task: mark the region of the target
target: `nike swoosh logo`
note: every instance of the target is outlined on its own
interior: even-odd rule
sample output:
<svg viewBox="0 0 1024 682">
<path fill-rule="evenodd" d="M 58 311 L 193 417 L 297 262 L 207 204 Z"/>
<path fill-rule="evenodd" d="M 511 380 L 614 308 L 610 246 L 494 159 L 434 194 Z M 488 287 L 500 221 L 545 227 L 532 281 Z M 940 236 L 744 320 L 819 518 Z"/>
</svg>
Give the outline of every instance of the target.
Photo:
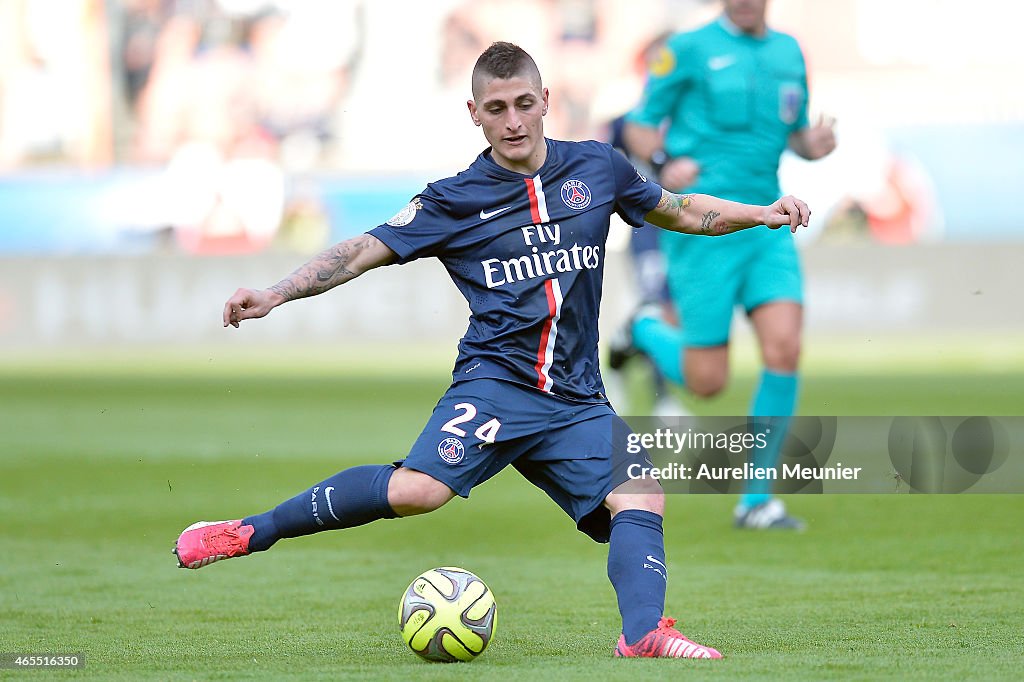
<svg viewBox="0 0 1024 682">
<path fill-rule="evenodd" d="M 335 488 L 333 487 L 326 487 L 324 491 L 325 493 L 325 498 L 327 503 L 328 509 L 331 515 L 336 521 L 340 521 L 333 511 L 330 494 Z"/>
<path fill-rule="evenodd" d="M 644 569 L 649 569 L 657 573 L 662 576 L 667 584 L 667 576 L 662 570 L 657 567 L 653 565 L 648 563 L 644 563 L 643 566 Z"/>
<path fill-rule="evenodd" d="M 735 56 L 729 55 L 713 57 L 708 60 L 708 68 L 713 71 L 717 71 L 725 68 L 733 64 L 736 60 Z"/>
<path fill-rule="evenodd" d="M 488 211 L 481 210 L 479 215 L 482 220 L 486 220 L 499 214 L 511 209 L 513 206 L 508 206 L 492 211 L 488 212 Z"/>
<path fill-rule="evenodd" d="M 649 561 L 658 564 L 663 567 L 667 569 L 667 566 L 662 562 L 650 555 L 647 555 L 646 558 Z"/>
</svg>

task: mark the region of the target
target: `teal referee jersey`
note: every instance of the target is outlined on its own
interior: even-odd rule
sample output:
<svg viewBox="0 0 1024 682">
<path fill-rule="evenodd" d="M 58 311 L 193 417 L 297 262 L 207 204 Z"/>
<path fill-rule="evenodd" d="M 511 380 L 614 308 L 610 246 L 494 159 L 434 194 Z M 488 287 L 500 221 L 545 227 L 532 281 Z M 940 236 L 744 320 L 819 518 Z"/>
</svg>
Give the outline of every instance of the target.
<svg viewBox="0 0 1024 682">
<path fill-rule="evenodd" d="M 690 156 L 700 165 L 699 181 L 686 192 L 709 194 L 745 203 L 768 204 L 780 197 L 777 174 L 779 161 L 790 133 L 808 126 L 806 68 L 801 50 L 794 37 L 769 29 L 762 38 L 744 35 L 723 17 L 699 29 L 671 37 L 652 66 L 642 101 L 627 119 L 638 124 L 657 127 L 669 119 L 664 148 L 669 157 Z"/>
<path fill-rule="evenodd" d="M 764 36 L 746 36 L 724 17 L 697 30 L 672 36 L 652 66 L 643 99 L 626 120 L 636 124 L 659 127 L 666 123 L 665 150 L 670 157 L 691 156 L 700 166 L 697 182 L 690 187 L 665 189 L 707 194 L 751 204 L 768 205 L 779 198 L 778 165 L 791 133 L 808 126 L 806 69 L 800 48 L 794 37 L 768 29 Z M 709 347 L 728 343 L 734 306 L 738 305 L 748 313 L 762 304 L 778 301 L 803 302 L 802 272 L 791 234 L 760 227 L 715 239 L 674 233 L 660 233 L 661 247 L 666 256 L 668 287 L 682 322 L 683 344 L 689 347 Z"/>
</svg>

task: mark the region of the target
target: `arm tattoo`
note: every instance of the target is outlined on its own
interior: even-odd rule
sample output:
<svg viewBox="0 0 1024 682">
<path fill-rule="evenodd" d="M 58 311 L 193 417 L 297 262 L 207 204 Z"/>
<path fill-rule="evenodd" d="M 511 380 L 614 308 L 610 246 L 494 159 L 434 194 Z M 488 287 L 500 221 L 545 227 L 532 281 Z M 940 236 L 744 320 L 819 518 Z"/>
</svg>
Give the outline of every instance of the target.
<svg viewBox="0 0 1024 682">
<path fill-rule="evenodd" d="M 679 195 L 663 190 L 662 196 L 655 210 L 663 212 L 673 212 L 679 214 L 691 205 L 692 201 L 692 195 Z"/>
<path fill-rule="evenodd" d="M 714 224 L 715 219 L 721 214 L 718 211 L 710 210 L 703 215 L 700 228 L 703 233 L 707 234 L 711 234 Z"/>
<path fill-rule="evenodd" d="M 353 278 L 358 275 L 347 267 L 353 257 L 368 244 L 365 236 L 339 243 L 324 251 L 296 270 L 289 276 L 269 288 L 289 300 L 312 296 L 322 293 Z"/>
</svg>

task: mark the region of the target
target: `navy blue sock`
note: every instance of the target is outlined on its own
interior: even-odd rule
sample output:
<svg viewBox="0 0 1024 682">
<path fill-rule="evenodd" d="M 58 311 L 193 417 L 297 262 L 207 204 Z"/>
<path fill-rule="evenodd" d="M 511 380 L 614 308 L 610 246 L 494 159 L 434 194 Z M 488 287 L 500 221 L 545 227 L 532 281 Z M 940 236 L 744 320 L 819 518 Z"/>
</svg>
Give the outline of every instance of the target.
<svg viewBox="0 0 1024 682">
<path fill-rule="evenodd" d="M 649 511 L 631 509 L 619 512 L 611 521 L 608 562 L 608 576 L 615 590 L 623 623 L 622 631 L 627 643 L 632 645 L 657 626 L 663 615 L 667 582 L 662 517 Z"/>
<path fill-rule="evenodd" d="M 254 532 L 248 544 L 251 552 L 268 550 L 277 540 L 301 536 L 327 530 L 355 527 L 383 518 L 393 518 L 397 516 L 389 504 L 387 497 L 388 484 L 395 467 L 391 465 L 366 465 L 346 469 L 265 513 L 244 518 L 242 523 L 254 526 Z"/>
</svg>

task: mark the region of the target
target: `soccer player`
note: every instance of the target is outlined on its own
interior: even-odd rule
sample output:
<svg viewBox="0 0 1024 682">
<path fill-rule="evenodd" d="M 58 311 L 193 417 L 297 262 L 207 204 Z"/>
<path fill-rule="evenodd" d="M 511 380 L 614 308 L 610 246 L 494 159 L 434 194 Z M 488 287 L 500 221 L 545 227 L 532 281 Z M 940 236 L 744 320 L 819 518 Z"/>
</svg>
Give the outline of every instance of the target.
<svg viewBox="0 0 1024 682">
<path fill-rule="evenodd" d="M 667 575 L 662 526 L 664 495 L 656 480 L 617 480 L 612 457 L 624 453 L 628 429 L 606 401 L 598 364 L 597 323 L 609 218 L 614 211 L 636 226 L 646 219 L 667 229 L 715 235 L 763 224 L 794 229 L 807 224 L 809 212 L 805 203 L 787 196 L 766 206 L 744 205 L 707 196 L 671 194 L 640 176 L 623 156 L 601 142 L 574 143 L 544 138 L 543 121 L 550 99 L 534 60 L 518 46 L 499 41 L 483 52 L 474 66 L 469 114 L 490 145 L 464 172 L 429 185 L 387 223 L 326 250 L 280 282 L 264 290 L 239 289 L 224 305 L 224 326 L 263 316 L 284 302 L 325 292 L 377 267 L 432 256 L 440 259 L 471 308 L 470 326 L 460 343 L 452 381 L 405 460 L 390 464 L 359 466 L 340 472 L 266 512 L 231 521 L 193 524 L 181 534 L 174 549 L 180 567 L 197 569 L 219 560 L 268 550 L 277 540 L 433 511 L 511 465 L 550 496 L 593 540 L 609 543 L 608 574 L 616 592 L 623 625 L 616 656 L 719 658 L 719 652 L 683 637 L 663 615 Z"/>
<path fill-rule="evenodd" d="M 627 117 L 624 139 L 632 156 L 660 167 L 659 183 L 675 191 L 699 192 L 756 204 L 779 195 L 778 171 L 780 155 L 787 146 L 804 159 L 819 159 L 834 150 L 833 122 L 823 120 L 813 127 L 808 123 L 806 69 L 797 40 L 766 26 L 767 0 L 724 0 L 724 15 L 698 30 L 672 36 L 652 65 L 642 101 Z M 765 230 L 752 230 L 720 240 L 697 239 L 685 234 L 663 233 L 661 244 L 668 261 L 669 285 L 682 326 L 681 330 L 641 310 L 630 323 L 627 345 L 612 348 L 614 358 L 628 356 L 630 344 L 653 360 L 664 375 L 704 398 L 719 393 L 727 383 L 730 330 L 734 306 L 743 306 L 758 341 L 764 368 L 750 408 L 753 429 L 766 431 L 768 445 L 755 453 L 752 464 L 758 468 L 775 466 L 797 400 L 802 318 L 802 277 L 797 253 L 791 235 L 774 235 Z M 734 523 L 741 528 L 802 528 L 802 522 L 790 516 L 781 501 L 771 495 L 770 480 L 749 481 L 734 513 Z"/>
</svg>

